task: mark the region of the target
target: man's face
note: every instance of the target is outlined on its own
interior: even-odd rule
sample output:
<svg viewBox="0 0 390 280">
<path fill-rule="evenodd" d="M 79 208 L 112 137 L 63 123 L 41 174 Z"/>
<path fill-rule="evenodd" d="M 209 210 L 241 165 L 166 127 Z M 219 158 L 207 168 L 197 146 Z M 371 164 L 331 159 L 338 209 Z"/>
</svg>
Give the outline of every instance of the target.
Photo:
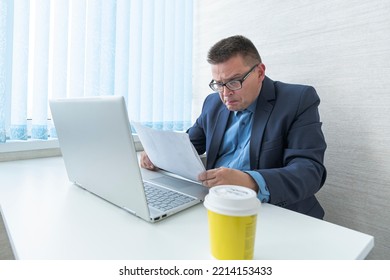
<svg viewBox="0 0 390 280">
<path fill-rule="evenodd" d="M 242 84 L 242 88 L 237 90 L 231 90 L 224 86 L 222 91 L 219 94 L 222 101 L 230 111 L 240 111 L 249 107 L 258 96 L 265 76 L 265 65 L 261 63 L 252 70 Z M 240 56 L 231 57 L 228 61 L 218 64 L 213 65 L 211 66 L 213 81 L 220 83 L 225 83 L 231 81 L 231 80 L 242 79 L 255 64 L 251 65 L 246 65 L 242 57 Z"/>
</svg>

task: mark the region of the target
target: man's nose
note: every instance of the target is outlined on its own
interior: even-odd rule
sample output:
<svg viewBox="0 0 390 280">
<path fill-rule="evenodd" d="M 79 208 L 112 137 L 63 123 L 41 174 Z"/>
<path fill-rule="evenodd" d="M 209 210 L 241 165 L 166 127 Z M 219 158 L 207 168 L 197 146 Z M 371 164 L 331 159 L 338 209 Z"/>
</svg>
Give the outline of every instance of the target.
<svg viewBox="0 0 390 280">
<path fill-rule="evenodd" d="M 223 88 L 223 92 L 222 92 L 224 96 L 229 96 L 233 94 L 235 92 L 231 90 L 225 85 Z"/>
</svg>

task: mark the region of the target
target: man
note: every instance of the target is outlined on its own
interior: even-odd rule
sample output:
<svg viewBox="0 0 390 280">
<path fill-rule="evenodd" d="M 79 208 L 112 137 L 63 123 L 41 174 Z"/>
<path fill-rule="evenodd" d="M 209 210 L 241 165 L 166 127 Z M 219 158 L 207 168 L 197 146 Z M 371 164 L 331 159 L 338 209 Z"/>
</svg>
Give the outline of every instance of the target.
<svg viewBox="0 0 390 280">
<path fill-rule="evenodd" d="M 191 141 L 199 154 L 207 153 L 207 172 L 200 174 L 199 178 L 206 187 L 228 184 L 245 186 L 256 191 L 260 200 L 315 217 L 323 219 L 324 211 L 314 195 L 324 184 L 326 177 L 326 171 L 323 161 L 326 145 L 322 131 L 318 108 L 320 101 L 314 87 L 276 82 L 265 76 L 265 67 L 257 50 L 251 41 L 242 36 L 232 36 L 219 41 L 210 49 L 208 56 L 213 78 L 209 85 L 214 92 L 206 98 L 200 115 L 193 126 L 187 131 Z M 155 168 L 144 152 L 141 157 L 141 166 L 150 169 Z"/>
</svg>

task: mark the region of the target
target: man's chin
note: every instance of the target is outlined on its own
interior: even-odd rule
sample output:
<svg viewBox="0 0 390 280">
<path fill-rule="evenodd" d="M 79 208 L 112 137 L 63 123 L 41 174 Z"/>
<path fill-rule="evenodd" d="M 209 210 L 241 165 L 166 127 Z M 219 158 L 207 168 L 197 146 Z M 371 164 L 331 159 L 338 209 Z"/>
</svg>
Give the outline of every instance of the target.
<svg viewBox="0 0 390 280">
<path fill-rule="evenodd" d="M 227 109 L 230 111 L 241 111 L 242 109 L 238 106 L 230 105 L 226 105 Z"/>
</svg>

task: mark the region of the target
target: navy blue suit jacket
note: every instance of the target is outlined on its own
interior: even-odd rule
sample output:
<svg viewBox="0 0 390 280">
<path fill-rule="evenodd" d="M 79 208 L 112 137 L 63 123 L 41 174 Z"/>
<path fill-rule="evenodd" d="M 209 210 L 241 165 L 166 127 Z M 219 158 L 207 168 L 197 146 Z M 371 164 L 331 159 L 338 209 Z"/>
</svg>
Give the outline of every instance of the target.
<svg viewBox="0 0 390 280">
<path fill-rule="evenodd" d="M 324 211 L 314 195 L 324 184 L 326 177 L 326 171 L 323 162 L 326 145 L 322 131 L 318 108 L 320 100 L 314 88 L 309 86 L 288 84 L 271 80 L 265 77 L 257 102 L 257 106 L 254 116 L 250 142 L 250 165 L 251 169 L 259 172 L 264 178 L 270 193 L 270 203 L 305 214 L 322 219 L 324 215 Z M 188 131 L 191 141 L 199 154 L 207 153 L 207 169 L 212 169 L 215 165 L 220 145 L 222 141 L 228 120 L 231 113 L 221 101 L 217 92 L 206 97 L 201 114 L 194 124 Z"/>
</svg>

